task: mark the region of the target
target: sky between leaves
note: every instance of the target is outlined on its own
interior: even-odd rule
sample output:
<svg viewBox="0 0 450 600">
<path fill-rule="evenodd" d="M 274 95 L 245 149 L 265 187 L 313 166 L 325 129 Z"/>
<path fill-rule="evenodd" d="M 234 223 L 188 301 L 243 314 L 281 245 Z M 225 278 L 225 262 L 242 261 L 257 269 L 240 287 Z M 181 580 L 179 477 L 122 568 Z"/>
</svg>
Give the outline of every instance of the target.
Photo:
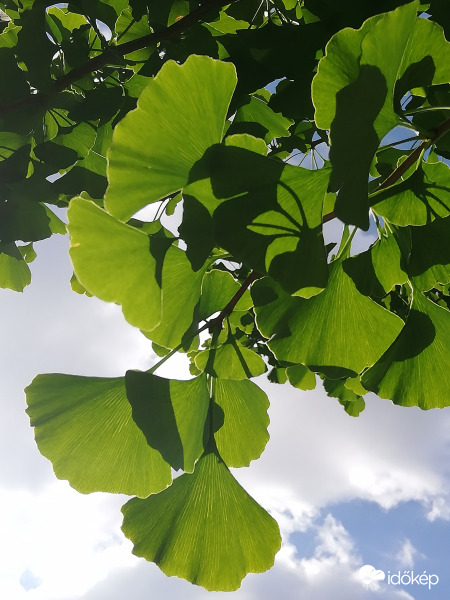
<svg viewBox="0 0 450 600">
<path fill-rule="evenodd" d="M 234 474 L 249 492 L 279 521 L 284 543 L 272 570 L 262 575 L 249 575 L 234 596 L 239 600 L 270 599 L 276 594 L 288 600 L 305 596 L 314 600 L 332 595 L 339 600 L 363 598 L 426 598 L 426 590 L 387 586 L 377 591 L 365 590 L 353 574 L 366 562 L 384 570 L 415 569 L 440 575 L 439 595 L 450 589 L 443 555 L 449 552 L 450 489 L 448 417 L 445 412 L 401 408 L 372 396 L 358 420 L 348 416 L 339 404 L 319 390 L 304 393 L 286 386 L 270 386 L 270 443 L 260 460 Z M 0 596 L 13 600 L 118 599 L 130 593 L 135 600 L 153 597 L 200 599 L 212 596 L 225 597 L 225 593 L 210 593 L 175 578 L 167 578 L 153 565 L 130 555 L 130 544 L 120 531 L 120 507 L 125 498 L 98 494 L 85 496 L 73 491 L 65 482 L 55 481 L 51 466 L 38 452 L 24 412 L 24 400 L 20 391 L 37 372 L 59 371 L 90 375 L 119 376 L 130 364 L 143 370 L 152 359 L 150 346 L 142 335 L 127 326 L 116 308 L 72 293 L 68 285 L 70 266 L 62 251 L 67 241 L 60 238 L 41 242 L 32 285 L 20 296 L 7 292 L 1 298 L 2 327 L 10 344 L 2 347 L 2 403 L 0 489 L 2 543 L 0 553 Z M 167 365 L 161 375 L 182 377 L 183 365 Z M 21 356 L 20 364 L 11 358 Z"/>
<path fill-rule="evenodd" d="M 327 413 L 327 419 L 336 416 L 336 432 L 331 424 L 322 425 L 319 418 L 321 406 L 331 403 L 318 390 L 308 397 L 279 387 L 272 395 L 272 444 L 260 464 L 237 475 L 257 499 L 278 518 L 284 535 L 284 545 L 273 573 L 265 575 L 265 591 L 284 586 L 284 577 L 296 578 L 299 587 L 308 588 L 310 597 L 319 596 L 339 577 L 345 597 L 361 597 L 361 587 L 355 588 L 354 571 L 370 558 L 378 566 L 386 569 L 390 559 L 401 567 L 412 568 L 418 561 L 434 561 L 428 572 L 440 565 L 430 539 L 399 530 L 398 538 L 389 541 L 379 533 L 375 545 L 379 553 L 367 551 L 367 538 L 358 539 L 363 527 L 357 527 L 347 508 L 357 501 L 371 502 L 370 508 L 382 507 L 387 513 L 377 513 L 375 518 L 406 507 L 399 520 L 403 519 L 412 505 L 421 510 L 419 520 L 422 525 L 448 519 L 447 504 L 447 474 L 436 458 L 446 453 L 446 438 L 441 428 L 447 417 L 437 420 L 434 413 L 419 421 L 416 410 L 406 417 L 395 407 L 394 412 L 386 412 L 387 403 L 374 399 L 357 428 L 336 402 Z M 116 333 L 108 348 L 104 346 L 104 332 L 93 333 L 88 315 L 94 305 L 92 323 L 103 322 L 107 329 L 118 317 L 115 311 L 91 300 L 89 304 L 80 304 L 80 320 L 84 325 L 79 332 L 80 344 L 69 334 L 70 347 L 58 352 L 58 360 L 53 361 L 50 370 L 73 371 L 79 362 L 78 373 L 122 375 L 115 368 L 124 361 L 128 369 L 131 365 L 130 355 L 135 359 L 139 368 L 150 353 L 142 338 L 132 353 Z M 40 308 L 44 313 L 49 306 L 63 315 L 73 315 L 71 302 L 62 291 L 57 303 L 42 295 L 31 310 L 25 299 L 15 303 L 9 314 L 21 313 L 21 327 L 32 318 L 23 338 L 17 334 L 8 336 L 9 346 L 5 346 L 5 364 L 11 355 L 22 356 L 20 372 L 33 364 L 32 375 L 48 370 L 46 360 L 62 342 L 62 334 L 68 333 L 71 323 L 64 317 L 59 324 L 60 329 L 46 328 L 47 321 L 36 314 Z M 89 572 L 87 561 L 80 568 L 70 554 L 59 551 L 60 563 L 53 554 L 39 560 L 35 556 L 45 557 L 45 553 L 39 553 L 37 545 L 18 569 L 11 561 L 10 554 L 6 553 L 4 564 L 9 564 L 11 589 L 5 589 L 8 597 L 25 589 L 27 597 L 56 594 L 54 572 L 67 581 L 75 571 Z M 51 505 L 43 466 L 29 473 L 24 461 L 10 453 L 4 468 L 18 484 L 5 500 L 14 508 L 14 514 L 20 513 L 26 503 L 15 489 L 32 490 L 44 504 Z M 90 526 L 92 557 L 106 557 L 107 550 L 117 551 L 117 563 L 113 560 L 107 564 L 132 565 L 129 558 L 122 564 L 120 551 L 124 546 L 119 533 L 105 534 L 116 530 L 112 522 L 100 522 L 100 528 Z M 78 579 L 79 590 L 72 589 L 71 594 L 102 595 L 101 587 L 88 591 L 98 579 L 98 573 L 106 573 L 108 569 L 105 564 L 96 574 L 92 571 L 90 583 Z M 23 535 L 16 536 L 28 549 L 33 520 L 19 514 L 17 521 L 28 524 Z M 239 594 L 250 597 L 263 585 L 250 576 Z M 58 505 L 70 503 L 67 488 L 55 485 L 54 502 Z M 53 539 L 53 547 L 67 548 L 46 532 L 39 532 L 33 539 Z M 13 420 L 29 437 L 29 429 L 24 425 L 23 416 L 12 411 Z M 42 349 L 30 341 L 26 334 L 32 331 L 43 342 Z M 4 438 L 14 444 L 14 427 L 7 426 Z M 386 589 L 385 595 L 408 597 L 406 591 Z M 118 210 L 112 192 L 106 200 L 112 212 Z M 14 379 L 16 364 L 4 374 Z M 82 533 L 84 521 L 71 520 Z M 40 522 L 52 522 L 57 509 Z M 123 326 L 124 338 L 136 336 Z M 186 174 L 181 163 L 179 175 L 184 182 Z M 285 444 L 288 432 L 293 445 L 292 449 Z M 24 298 L 39 294 L 39 286 L 36 292 L 29 292 Z M 254 222 L 251 227 L 258 228 L 266 223 Z M 268 487 L 269 472 L 276 473 Z M 364 513 L 366 521 L 372 513 L 370 509 Z M 71 530 L 67 538 L 78 539 Z M 55 258 L 47 264 L 58 267 Z M 14 319 L 4 325 L 14 328 Z M 112 506 L 115 500 L 105 500 L 106 505 Z M 63 531 L 66 518 L 58 523 Z M 10 351 L 10 346 L 16 350 L 19 344 L 20 353 Z M 176 375 L 175 368 L 171 366 L 170 376 Z M 196 598 L 205 592 L 193 591 Z M 110 586 L 108 578 L 100 586 Z M 86 354 L 85 345 L 93 343 Z M 163 188 L 160 195 L 171 191 Z M 371 415 L 370 428 L 366 420 Z M 385 532 L 392 531 L 391 523 Z M 34 479 L 33 488 L 28 484 Z"/>
</svg>

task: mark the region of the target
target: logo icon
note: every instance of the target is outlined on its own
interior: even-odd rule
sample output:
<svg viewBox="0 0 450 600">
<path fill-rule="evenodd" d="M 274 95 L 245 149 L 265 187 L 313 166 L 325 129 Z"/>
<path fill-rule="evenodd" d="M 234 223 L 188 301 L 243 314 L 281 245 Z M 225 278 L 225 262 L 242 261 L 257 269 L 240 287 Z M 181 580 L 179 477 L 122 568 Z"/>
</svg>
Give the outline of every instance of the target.
<svg viewBox="0 0 450 600">
<path fill-rule="evenodd" d="M 359 569 L 359 578 L 362 584 L 366 589 L 377 591 L 380 587 L 380 582 L 385 579 L 385 574 L 382 570 L 378 570 L 371 565 L 365 565 Z"/>
</svg>

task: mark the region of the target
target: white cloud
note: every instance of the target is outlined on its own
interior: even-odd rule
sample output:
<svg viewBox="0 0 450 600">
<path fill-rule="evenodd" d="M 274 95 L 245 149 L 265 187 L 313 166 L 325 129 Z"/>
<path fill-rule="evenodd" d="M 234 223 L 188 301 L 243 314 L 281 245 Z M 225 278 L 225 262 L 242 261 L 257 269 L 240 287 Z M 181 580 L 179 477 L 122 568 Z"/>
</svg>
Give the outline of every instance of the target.
<svg viewBox="0 0 450 600">
<path fill-rule="evenodd" d="M 415 565 L 416 558 L 426 558 L 426 556 L 422 553 L 417 550 L 409 539 L 406 538 L 402 543 L 400 550 L 395 554 L 394 558 L 400 568 L 408 569 L 412 569 Z"/>
<path fill-rule="evenodd" d="M 450 501 L 448 496 L 439 496 L 431 500 L 430 504 L 430 508 L 427 514 L 427 518 L 432 522 L 437 519 L 441 519 L 446 521 L 450 521 Z"/>
<path fill-rule="evenodd" d="M 34 283 L 22 296 L 4 291 L 0 297 L 1 313 L 12 316 L 4 321 L 2 336 L 9 342 L 0 348 L 0 362 L 4 369 L 2 376 L 0 438 L 1 454 L 0 477 L 2 532 L 0 597 L 10 600 L 64 600 L 81 594 L 82 600 L 120 600 L 131 595 L 134 600 L 179 597 L 195 600 L 231 597 L 226 594 L 212 594 L 175 578 L 166 578 L 155 566 L 131 555 L 131 545 L 120 533 L 120 498 L 97 494 L 83 497 L 55 479 L 48 461 L 39 455 L 24 410 L 23 389 L 37 373 L 58 371 L 101 376 L 118 376 L 128 368 L 147 368 L 151 357 L 150 344 L 142 335 L 124 322 L 119 307 L 73 294 L 69 288 L 70 270 L 67 258 L 60 257 L 67 243 L 57 238 L 39 246 L 41 260 L 33 266 Z M 271 400 L 271 437 L 264 455 L 247 469 L 234 470 L 234 475 L 279 522 L 284 541 L 274 568 L 269 573 L 247 576 L 241 589 L 232 596 L 237 600 L 296 599 L 364 600 L 370 597 L 351 576 L 360 565 L 357 548 L 345 528 L 330 515 L 321 521 L 320 510 L 340 502 L 362 499 L 374 501 L 387 510 L 411 499 L 426 505 L 428 520 L 450 519 L 448 471 L 450 416 L 446 411 L 425 411 L 399 407 L 370 395 L 365 412 L 357 419 L 349 417 L 335 399 L 327 398 L 320 388 L 311 393 L 263 383 Z M 294 533 L 317 533 L 316 548 L 306 557 L 294 544 Z M 158 374 L 178 376 L 181 367 L 170 360 Z M 383 599 L 412 598 L 403 590 L 385 590 Z"/>
<path fill-rule="evenodd" d="M 1 530 L 0 561 L 2 576 L 0 580 L 0 597 L 10 600 L 61 600 L 74 594 L 82 595 L 95 584 L 108 576 L 118 567 L 133 566 L 137 560 L 131 553 L 131 544 L 120 532 L 121 513 L 119 508 L 123 498 L 99 494 L 86 496 L 76 493 L 66 482 L 57 481 L 37 493 L 13 490 L 0 490 L 0 512 L 2 519 Z"/>
</svg>

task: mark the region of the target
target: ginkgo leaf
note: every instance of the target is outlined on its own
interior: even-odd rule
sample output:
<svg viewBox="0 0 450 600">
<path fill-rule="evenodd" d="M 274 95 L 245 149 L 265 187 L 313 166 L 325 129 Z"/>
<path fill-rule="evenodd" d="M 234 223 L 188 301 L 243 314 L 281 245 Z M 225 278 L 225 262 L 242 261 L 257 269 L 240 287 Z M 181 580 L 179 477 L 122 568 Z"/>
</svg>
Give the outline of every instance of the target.
<svg viewBox="0 0 450 600">
<path fill-rule="evenodd" d="M 239 380 L 246 379 L 260 375 L 266 371 L 266 366 L 261 356 L 252 350 L 244 346 L 230 336 L 230 339 L 219 347 L 201 351 L 195 356 L 195 365 L 201 370 L 215 377 L 226 379 Z"/>
<path fill-rule="evenodd" d="M 385 296 L 394 286 L 404 284 L 408 279 L 408 275 L 403 267 L 406 257 L 404 257 L 396 237 L 392 234 L 385 235 L 383 234 L 368 250 L 350 258 L 344 261 L 343 266 L 344 271 L 352 278 L 359 292 L 365 295 L 381 297 Z"/>
<path fill-rule="evenodd" d="M 266 393 L 254 383 L 248 380 L 240 381 L 235 381 L 228 379 L 215 379 L 213 389 L 214 401 L 223 410 L 223 419 L 219 423 L 220 427 L 215 431 L 214 436 L 219 453 L 229 467 L 239 467 L 248 466 L 252 460 L 259 458 L 263 451 L 269 438 L 267 428 L 269 424 L 269 418 L 267 412 L 269 402 Z"/>
<path fill-rule="evenodd" d="M 204 450 L 203 441 L 206 418 L 210 403 L 210 399 L 206 377 L 202 376 L 191 380 L 183 381 L 164 379 L 148 373 L 132 371 L 128 371 L 125 378 L 127 396 L 132 408 L 132 416 L 135 422 L 144 434 L 149 446 L 159 451 L 164 459 L 176 470 L 181 469 L 188 472 L 192 472 L 196 461 L 200 458 Z"/>
<path fill-rule="evenodd" d="M 31 281 L 31 272 L 24 258 L 14 243 L 8 242 L 0 243 L 0 288 L 6 288 L 21 292 Z"/>
<path fill-rule="evenodd" d="M 137 109 L 129 113 L 115 128 L 108 158 L 108 176 L 109 184 L 105 197 L 105 206 L 110 213 L 122 220 L 126 220 L 141 208 L 182 188 L 187 184 L 190 170 L 210 146 L 221 141 L 228 107 L 237 80 L 233 64 L 214 60 L 206 56 L 189 56 L 182 66 L 171 60 L 164 64 L 155 78 L 150 81 L 139 97 Z"/>
<path fill-rule="evenodd" d="M 242 133 L 243 134 L 239 134 L 227 135 L 224 141 L 226 146 L 234 146 L 246 149 L 259 154 L 266 156 L 268 152 L 268 148 L 265 142 L 260 138 L 255 137 L 251 135 Z"/>
<path fill-rule="evenodd" d="M 238 589 L 244 576 L 250 572 L 263 572 L 271 567 L 281 542 L 278 526 L 275 521 L 237 482 L 219 456 L 211 451 L 199 460 L 193 473 L 182 475 L 174 480 L 172 486 L 163 492 L 145 499 L 131 499 L 122 509 L 124 516 L 122 531 L 134 543 L 133 553 L 156 563 L 166 575 L 181 577 L 208 590 L 232 591 Z"/>
<path fill-rule="evenodd" d="M 183 336 L 194 322 L 194 311 L 199 301 L 201 293 L 202 279 L 206 269 L 206 265 L 195 273 L 185 252 L 174 246 L 170 246 L 161 258 L 162 266 L 161 278 L 162 286 L 162 307 L 161 322 L 149 334 L 149 338 L 158 344 L 167 348 L 176 348 L 183 340 Z M 189 348 L 190 339 L 185 343 Z M 183 293 L 179 294 L 182 288 Z"/>
<path fill-rule="evenodd" d="M 391 223 L 401 226 L 414 225 L 414 226 L 425 225 L 436 218 L 450 216 L 450 169 L 445 163 L 423 163 L 405 180 L 387 189 L 374 194 L 371 198 L 372 209 L 379 215 L 386 219 Z"/>
<path fill-rule="evenodd" d="M 202 284 L 202 293 L 200 301 L 199 314 L 199 318 L 205 319 L 214 313 L 222 310 L 237 292 L 240 288 L 239 284 L 230 273 L 218 269 L 214 269 L 205 274 Z M 252 307 L 253 303 L 249 292 L 247 289 L 235 306 L 234 311 L 245 311 Z"/>
<path fill-rule="evenodd" d="M 40 452 L 52 462 L 55 473 L 60 479 L 68 479 L 72 487 L 83 493 L 102 491 L 137 495 L 143 497 L 161 491 L 171 483 L 170 465 L 163 460 L 160 453 L 149 446 L 142 432 L 133 420 L 131 407 L 127 398 L 124 378 L 102 378 L 55 374 L 37 376 L 26 389 L 28 408 L 31 424 L 35 429 L 35 436 Z"/>
<path fill-rule="evenodd" d="M 91 201 L 80 197 L 72 200 L 68 212 L 69 223 L 68 228 L 71 239 L 70 253 L 77 278 L 88 291 L 103 300 L 121 304 L 125 318 L 133 325 L 147 331 L 154 329 L 161 320 L 161 290 L 156 278 L 156 261 L 150 251 L 150 240 L 147 234 L 116 220 Z"/>
<path fill-rule="evenodd" d="M 345 411 L 351 416 L 356 417 L 365 409 L 365 402 L 363 398 L 350 389 L 345 386 L 346 380 L 340 379 L 324 379 L 323 385 L 327 395 L 338 399 L 340 404 L 344 407 Z"/>
<path fill-rule="evenodd" d="M 266 143 L 270 143 L 273 139 L 285 136 L 289 136 L 289 127 L 293 124 L 292 120 L 285 118 L 282 114 L 274 112 L 265 102 L 251 95 L 247 102 L 239 107 L 229 132 L 238 133 L 252 133 L 254 126 L 262 134 L 257 136 L 263 138 Z M 247 131 L 246 126 L 250 128 Z"/>
<path fill-rule="evenodd" d="M 411 228 L 412 248 L 408 268 L 408 272 L 412 279 L 414 287 L 423 291 L 429 290 L 437 284 L 445 284 L 450 282 L 450 217 L 443 219 L 437 219 L 430 223 L 422 227 L 417 227 Z"/>
<path fill-rule="evenodd" d="M 329 284 L 322 293 L 308 300 L 289 296 L 275 283 L 266 278 L 255 283 L 252 288 L 252 296 L 254 300 L 257 326 L 263 335 L 269 339 L 268 345 L 278 360 L 305 364 L 315 370 L 334 368 L 344 369 L 354 373 L 360 373 L 364 367 L 373 365 L 396 338 L 403 326 L 403 320 L 358 292 L 351 278 L 345 273 L 340 260 L 330 266 Z"/>
<path fill-rule="evenodd" d="M 287 367 L 286 372 L 289 383 L 294 387 L 303 390 L 311 390 L 315 389 L 316 385 L 316 378 L 315 374 L 311 371 L 303 364 L 298 364 Z"/>
<path fill-rule="evenodd" d="M 404 328 L 396 341 L 377 362 L 377 363 L 362 376 L 362 385 L 369 390 L 373 391 L 382 398 L 391 399 L 394 403 L 406 406 L 418 406 L 423 409 L 440 408 L 450 405 L 450 398 L 448 392 L 450 388 L 450 370 L 442 365 L 450 365 L 450 311 L 435 304 L 420 292 L 415 292 L 411 310 Z"/>
<path fill-rule="evenodd" d="M 373 157 L 382 138 L 393 128 L 401 123 L 399 115 L 402 96 L 412 88 L 450 82 L 450 45 L 445 39 L 442 28 L 431 20 L 417 18 L 418 2 L 412 2 L 383 15 L 377 15 L 367 20 L 359 30 L 343 29 L 334 36 L 327 45 L 325 57 L 321 59 L 312 87 L 312 97 L 316 109 L 315 120 L 318 127 L 330 130 L 330 159 L 333 169 L 330 179 L 330 191 L 338 191 L 335 212 L 343 221 L 367 229 L 369 225 L 368 177 Z"/>
<path fill-rule="evenodd" d="M 281 283 L 289 293 L 308 294 L 308 288 L 314 288 L 318 291 L 326 285 L 327 275 L 326 256 L 322 233 L 323 200 L 327 189 L 329 172 L 327 168 L 315 171 L 284 164 L 243 148 L 216 146 L 208 151 L 192 176 L 188 191 L 213 214 L 214 238 L 219 246 L 229 251 L 233 256 L 258 272 L 267 272 Z M 211 180 L 208 187 L 206 176 Z"/>
</svg>

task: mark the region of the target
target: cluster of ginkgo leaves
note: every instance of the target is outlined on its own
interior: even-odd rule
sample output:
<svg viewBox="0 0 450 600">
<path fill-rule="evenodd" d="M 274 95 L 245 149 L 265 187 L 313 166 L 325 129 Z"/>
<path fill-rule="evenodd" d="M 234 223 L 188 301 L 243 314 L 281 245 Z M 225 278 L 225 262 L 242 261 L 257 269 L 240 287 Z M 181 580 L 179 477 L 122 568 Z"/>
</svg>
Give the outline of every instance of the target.
<svg viewBox="0 0 450 600">
<path fill-rule="evenodd" d="M 357 416 L 364 407 L 364 394 L 373 392 L 400 405 L 439 409 L 450 404 L 450 157 L 450 42 L 450 4 L 445 0 L 407 2 L 396 0 L 94 0 L 54 4 L 47 0 L 9 0 L 0 4 L 0 287 L 21 291 L 30 283 L 35 242 L 67 229 L 52 207 L 67 207 L 74 291 L 121 305 L 125 319 L 149 338 L 160 360 L 145 372 L 129 371 L 121 378 L 100 378 L 58 374 L 38 375 L 26 390 L 29 414 L 40 451 L 52 461 L 56 475 L 81 492 L 106 491 L 137 496 L 125 504 L 123 531 L 134 543 L 134 553 L 156 563 L 166 574 L 179 576 L 212 590 L 235 590 L 247 573 L 270 569 L 281 543 L 277 523 L 238 483 L 228 468 L 246 466 L 261 455 L 268 440 L 268 397 L 252 379 L 268 371 L 269 380 L 310 391 L 320 377 L 328 395 L 336 397 L 350 415 Z M 192 379 L 184 381 L 159 378 L 154 371 L 178 351 L 188 354 Z M 378 239 L 359 255 L 351 249 L 355 232 L 372 227 Z M 323 225 L 333 220 L 345 224 L 340 245 L 324 243 Z"/>
</svg>

